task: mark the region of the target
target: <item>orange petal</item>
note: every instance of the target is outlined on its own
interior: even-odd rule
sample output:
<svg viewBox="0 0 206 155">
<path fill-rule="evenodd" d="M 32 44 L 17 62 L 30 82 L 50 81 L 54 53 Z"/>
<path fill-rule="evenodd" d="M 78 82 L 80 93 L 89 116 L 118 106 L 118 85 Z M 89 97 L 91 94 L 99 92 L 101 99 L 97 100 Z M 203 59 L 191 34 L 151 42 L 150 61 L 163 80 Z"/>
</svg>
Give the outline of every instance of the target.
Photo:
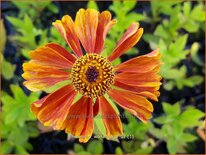
<svg viewBox="0 0 206 155">
<path fill-rule="evenodd" d="M 139 87 L 140 88 L 148 87 L 149 88 L 158 87 L 158 90 L 161 84 L 160 79 L 161 81 L 161 77 L 162 76 L 158 75 L 160 68 L 158 67 L 149 72 L 142 73 L 134 72 L 123 72 L 115 75 L 115 82 L 119 82 L 124 83 L 128 85 L 133 86 L 137 88 Z"/>
<path fill-rule="evenodd" d="M 41 123 L 42 123 L 46 126 L 51 126 L 55 129 L 60 129 L 64 120 L 66 119 L 69 109 L 71 106 L 73 100 L 76 95 L 77 94 L 72 85 L 68 85 L 61 88 L 56 91 L 33 103 L 32 103 L 31 107 L 31 111 L 34 113 Z"/>
<path fill-rule="evenodd" d="M 111 54 L 108 58 L 109 61 L 113 61 L 114 60 L 120 56 L 129 49 L 133 47 L 139 40 L 143 33 L 143 29 L 141 28 L 139 28 L 139 24 L 137 23 L 132 23 L 125 33 L 124 34 L 123 36 L 117 44 L 115 48 Z"/>
<path fill-rule="evenodd" d="M 80 137 L 79 140 L 81 142 L 86 142 L 91 138 L 93 131 L 94 128 L 93 115 L 92 98 L 81 97 L 77 102 L 72 105 L 67 116 L 67 118 L 64 122 L 62 126 L 62 129 L 66 128 L 65 129 L 66 133 L 70 133 L 75 136 L 79 136 Z"/>
<path fill-rule="evenodd" d="M 148 72 L 138 73 L 140 72 L 122 72 L 115 75 L 115 79 L 119 81 L 123 81 L 128 82 L 129 85 L 129 83 L 142 82 L 159 82 L 161 80 L 161 76 L 159 75 L 160 69 L 160 67 L 158 67 Z"/>
<path fill-rule="evenodd" d="M 125 82 L 120 82 L 116 80 L 114 84 L 114 86 L 116 86 L 123 89 L 130 91 L 137 94 L 141 95 L 145 94 L 145 93 L 142 92 L 149 92 L 147 93 L 146 94 L 148 94 L 144 97 L 147 97 L 151 99 L 157 100 L 158 99 L 153 96 L 159 97 L 158 96 L 160 95 L 159 90 L 158 92 L 160 86 L 151 87 L 151 86 L 149 87 L 148 85 L 147 87 L 145 86 L 141 87 L 143 86 L 139 86 L 128 84 Z"/>
<path fill-rule="evenodd" d="M 34 62 L 30 61 L 31 62 L 25 63 L 23 64 L 23 68 L 24 72 L 22 75 L 23 78 L 27 80 L 23 83 L 29 90 L 33 91 L 37 91 L 42 90 L 51 86 L 52 86 L 57 83 L 69 79 L 69 72 L 66 72 L 62 70 L 59 70 L 58 67 L 47 66 L 43 66 Z"/>
<path fill-rule="evenodd" d="M 118 115 L 110 104 L 105 98 L 105 97 L 103 96 L 99 97 L 98 101 L 100 106 L 100 110 L 104 125 L 105 125 L 106 131 L 106 136 L 107 134 L 108 138 L 111 138 L 113 136 L 118 136 L 123 134 L 121 121 Z"/>
<path fill-rule="evenodd" d="M 76 58 L 66 50 L 66 49 L 59 45 L 54 43 L 50 43 L 46 44 L 46 46 L 51 48 L 55 50 L 56 51 L 57 51 L 66 58 L 70 61 L 74 63 L 76 60 Z"/>
<path fill-rule="evenodd" d="M 93 52 L 100 54 L 102 52 L 106 36 L 108 32 L 116 22 L 116 20 L 111 20 L 111 13 L 109 11 L 105 11 L 100 14 L 98 24 L 96 36 L 96 40 L 95 51 Z"/>
<path fill-rule="evenodd" d="M 52 46 L 47 45 L 47 46 L 40 47 L 33 51 L 32 51 L 29 53 L 32 59 L 32 61 L 35 61 L 36 63 L 48 66 L 57 67 L 63 69 L 71 69 L 73 62 L 65 56 L 63 56 L 67 54 L 64 52 L 64 55 L 62 55 L 62 53 L 63 51 L 59 52 L 57 49 Z M 70 56 L 69 52 L 67 52 L 68 57 Z"/>
<path fill-rule="evenodd" d="M 95 47 L 96 38 L 96 34 L 98 23 L 98 18 L 99 12 L 93 9 L 89 9 L 85 10 L 83 9 L 81 9 L 77 12 L 75 20 L 75 29 L 79 39 L 84 48 L 87 53 L 94 53 Z"/>
<path fill-rule="evenodd" d="M 76 56 L 80 57 L 82 56 L 82 52 L 81 47 L 79 40 L 75 31 L 74 24 L 74 23 L 71 17 L 67 15 L 66 15 L 62 17 L 62 20 L 56 20 L 56 21 L 52 23 L 61 34 L 64 38 L 68 44 L 69 46 L 76 55 Z"/>
<path fill-rule="evenodd" d="M 148 54 L 131 59 L 127 61 L 116 66 L 115 67 L 115 71 L 118 72 L 134 72 L 143 73 L 148 72 L 161 65 L 160 58 L 161 56 L 159 52 L 159 49 L 157 49 Z"/>
<path fill-rule="evenodd" d="M 145 98 L 136 94 L 132 93 L 128 91 L 123 91 L 112 89 L 114 90 L 109 91 L 109 95 L 123 108 L 131 113 L 137 117 L 146 124 L 147 120 L 151 118 L 152 116 L 153 109 L 153 105 Z"/>
</svg>

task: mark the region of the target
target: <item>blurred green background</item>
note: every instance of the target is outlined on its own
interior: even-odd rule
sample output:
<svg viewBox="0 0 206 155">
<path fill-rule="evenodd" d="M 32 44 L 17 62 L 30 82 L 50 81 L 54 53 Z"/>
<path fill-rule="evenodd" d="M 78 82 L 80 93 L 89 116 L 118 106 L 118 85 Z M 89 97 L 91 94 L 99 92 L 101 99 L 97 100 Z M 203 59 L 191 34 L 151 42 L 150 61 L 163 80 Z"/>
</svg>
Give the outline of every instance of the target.
<svg viewBox="0 0 206 155">
<path fill-rule="evenodd" d="M 205 153 L 204 143 L 205 139 L 205 92 L 204 88 L 205 84 L 204 78 L 205 72 L 204 62 L 205 52 L 205 6 L 204 1 L 163 1 L 157 0 L 149 2 L 135 1 L 98 1 L 70 2 L 34 1 L 9 1 L 1 2 L 1 7 L 2 15 L 0 23 L 1 29 L 1 42 L 0 46 L 1 54 L 2 87 L 1 96 L 1 138 L 0 153 L 17 153 L 21 154 L 34 153 L 61 153 L 84 154 L 99 154 L 103 153 L 118 154 L 129 153 L 138 154 L 161 153 L 197 153 L 201 154 Z M 21 76 L 22 72 L 22 63 L 30 59 L 28 52 L 36 48 L 49 42 L 59 43 L 69 50 L 64 40 L 51 23 L 57 19 L 61 19 L 62 15 L 69 14 L 74 18 L 76 13 L 81 8 L 94 8 L 100 11 L 109 10 L 118 22 L 110 31 L 107 37 L 104 52 L 105 56 L 109 55 L 117 42 L 125 31 L 133 21 L 139 22 L 140 26 L 144 28 L 144 32 L 143 36 L 137 45 L 114 62 L 115 65 L 138 55 L 146 54 L 156 48 L 160 48 L 163 64 L 161 70 L 162 79 L 161 95 L 158 102 L 153 104 L 155 109 L 152 118 L 148 124 L 144 124 L 130 114 L 121 110 L 120 113 L 125 116 L 122 120 L 125 135 L 130 135 L 130 137 L 111 140 L 92 138 L 88 143 L 84 144 L 79 143 L 77 139 L 71 138 L 62 131 L 54 131 L 41 125 L 30 111 L 30 104 L 52 91 L 65 84 L 63 83 L 59 84 L 43 92 L 35 93 L 28 91 L 22 84 L 23 80 Z M 105 130 L 101 121 L 96 118 L 95 123 L 96 129 L 93 134 L 104 134 Z"/>
</svg>

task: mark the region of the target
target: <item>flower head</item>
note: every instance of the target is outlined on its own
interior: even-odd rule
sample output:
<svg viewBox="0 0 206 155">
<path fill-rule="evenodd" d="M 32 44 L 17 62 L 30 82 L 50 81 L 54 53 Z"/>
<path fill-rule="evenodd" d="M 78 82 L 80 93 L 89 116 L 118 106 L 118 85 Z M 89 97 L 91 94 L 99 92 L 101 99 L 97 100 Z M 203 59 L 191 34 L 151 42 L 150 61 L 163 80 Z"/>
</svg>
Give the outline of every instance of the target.
<svg viewBox="0 0 206 155">
<path fill-rule="evenodd" d="M 111 54 L 106 58 L 101 55 L 103 49 L 106 36 L 108 32 L 116 22 L 115 18 L 112 21 L 110 12 L 106 11 L 100 13 L 92 9 L 80 9 L 77 14 L 74 22 L 70 16 L 66 15 L 60 20 L 56 20 L 53 24 L 65 39 L 73 53 L 69 53 L 66 49 L 57 44 L 49 43 L 30 52 L 31 60 L 23 64 L 23 76 L 25 80 L 24 84 L 30 91 L 40 91 L 50 87 L 61 81 L 70 80 L 70 84 L 64 86 L 59 89 L 35 102 L 31 106 L 31 110 L 42 123 L 46 126 L 53 126 L 54 129 L 63 130 L 75 136 L 80 136 L 79 142 L 87 142 L 92 135 L 94 127 L 94 118 L 97 114 L 101 114 L 103 122 L 105 126 L 107 136 L 120 136 L 123 132 L 121 121 L 116 112 L 104 95 L 107 94 L 120 106 L 134 115 L 144 122 L 152 117 L 153 107 L 149 99 L 156 101 L 158 100 L 160 83 L 161 78 L 158 74 L 160 69 L 160 55 L 158 49 L 148 54 L 131 59 L 114 67 L 111 62 L 120 56 L 137 43 L 143 33 L 143 29 L 139 28 L 139 24 L 134 22 L 130 26 L 119 41 Z M 81 98 L 75 102 L 76 95 L 81 93 Z M 83 56 L 83 48 L 87 54 Z"/>
</svg>

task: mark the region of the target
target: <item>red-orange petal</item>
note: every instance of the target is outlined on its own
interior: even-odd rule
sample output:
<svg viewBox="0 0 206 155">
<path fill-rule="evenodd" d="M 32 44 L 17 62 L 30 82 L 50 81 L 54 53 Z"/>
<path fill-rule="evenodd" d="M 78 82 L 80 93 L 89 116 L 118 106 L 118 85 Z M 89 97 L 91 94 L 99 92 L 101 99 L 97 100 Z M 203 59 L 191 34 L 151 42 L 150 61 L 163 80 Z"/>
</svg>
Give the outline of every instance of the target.
<svg viewBox="0 0 206 155">
<path fill-rule="evenodd" d="M 80 9 L 77 13 L 76 15 L 75 22 L 75 29 L 79 39 L 84 48 L 87 53 L 94 53 L 95 49 L 96 37 L 96 33 L 98 24 L 98 20 L 99 12 L 93 9 L 89 9 L 85 10 L 84 9 Z"/>
<path fill-rule="evenodd" d="M 112 89 L 114 90 L 109 91 L 109 95 L 123 108 L 131 113 L 137 117 L 142 121 L 145 123 L 152 117 L 153 107 L 153 105 L 145 98 L 139 95 L 132 93 L 128 91 L 123 91 Z"/>
<path fill-rule="evenodd" d="M 154 87 L 154 90 L 158 90 L 160 86 L 162 83 L 160 81 L 162 76 L 158 75 L 159 71 L 159 67 L 155 68 L 151 71 L 149 72 L 140 73 L 136 72 L 123 72 L 115 75 L 115 85 L 120 87 L 121 88 L 128 89 L 123 86 L 133 87 L 134 90 L 138 90 L 134 92 L 136 92 L 147 91 L 149 88 L 150 92 Z M 133 90 L 131 89 L 133 88 L 129 89 L 127 90 Z M 140 94 L 145 94 L 143 93 L 142 93 Z M 122 84 L 124 85 L 121 85 Z"/>
<path fill-rule="evenodd" d="M 161 65 L 160 58 L 161 56 L 159 52 L 159 49 L 157 49 L 148 54 L 137 57 L 134 58 L 120 64 L 116 66 L 115 67 L 115 71 L 118 72 L 134 72 L 143 73 L 148 72 Z"/>
<path fill-rule="evenodd" d="M 69 79 L 69 75 L 70 73 L 59 69 L 58 67 L 46 66 L 41 65 L 32 61 L 23 64 L 23 68 L 24 74 L 23 72 L 22 76 L 26 81 L 23 83 L 25 87 L 32 91 L 39 91 L 54 85 L 55 84 L 62 81 L 67 80 Z"/>
<path fill-rule="evenodd" d="M 50 94 L 35 102 L 31 104 L 31 111 L 35 114 L 39 121 L 45 125 L 46 126 L 51 126 L 55 129 L 60 129 L 62 125 L 62 124 L 66 118 L 69 110 L 71 106 L 73 100 L 76 95 L 77 94 L 72 85 L 67 85 Z"/>
<path fill-rule="evenodd" d="M 82 52 L 81 47 L 79 40 L 75 31 L 74 24 L 74 23 L 71 17 L 67 15 L 63 16 L 61 20 L 57 20 L 51 24 L 53 24 L 53 25 L 60 33 L 64 38 L 69 46 L 76 55 L 76 56 L 80 57 L 82 56 Z"/>
<path fill-rule="evenodd" d="M 66 129 L 64 130 L 68 133 L 70 133 L 75 136 L 79 136 L 79 141 L 84 143 L 88 141 L 91 137 L 93 132 L 94 127 L 93 116 L 93 111 L 92 100 L 91 98 L 81 97 L 77 102 L 72 105 L 67 116 L 67 118 L 64 122 L 62 126 L 62 129 Z"/>
<path fill-rule="evenodd" d="M 124 34 L 123 36 L 117 44 L 115 48 L 112 52 L 110 56 L 108 58 L 109 61 L 113 61 L 114 60 L 120 56 L 129 49 L 133 47 L 139 40 L 143 33 L 143 29 L 141 28 L 139 28 L 139 24 L 134 22 L 130 26 Z"/>
<path fill-rule="evenodd" d="M 69 58 L 70 56 L 69 52 L 65 53 L 65 51 L 61 51 L 61 52 L 54 47 L 50 45 L 46 45 L 48 46 L 43 46 L 36 49 L 37 50 L 32 51 L 29 53 L 31 57 L 32 61 L 34 61 L 39 64 L 48 66 L 57 67 L 61 69 L 71 69 L 72 65 L 73 65 L 73 61 L 64 56 L 67 55 L 68 55 Z M 64 55 L 61 54 L 64 53 Z"/>
<path fill-rule="evenodd" d="M 94 52 L 99 54 L 101 53 L 103 49 L 106 36 L 108 32 L 116 22 L 116 20 L 111 20 L 111 13 L 108 11 L 104 11 L 99 15 L 98 28 L 97 26 L 96 41 L 95 50 Z"/>
<path fill-rule="evenodd" d="M 122 128 L 122 124 L 120 118 L 108 101 L 106 100 L 104 96 L 102 96 L 97 99 L 99 103 L 100 107 L 100 111 L 103 121 L 104 124 L 106 129 L 106 134 L 108 139 L 112 138 L 112 136 L 119 136 L 123 134 Z"/>
<path fill-rule="evenodd" d="M 128 84 L 125 82 L 121 82 L 116 80 L 114 84 L 114 86 L 116 86 L 120 88 L 124 89 L 128 91 L 131 91 L 131 93 L 134 92 L 132 93 L 138 94 L 142 96 L 144 96 L 156 101 L 159 100 L 156 98 L 160 95 L 159 90 L 158 92 L 160 86 L 150 87 L 142 87 L 134 85 Z"/>
</svg>

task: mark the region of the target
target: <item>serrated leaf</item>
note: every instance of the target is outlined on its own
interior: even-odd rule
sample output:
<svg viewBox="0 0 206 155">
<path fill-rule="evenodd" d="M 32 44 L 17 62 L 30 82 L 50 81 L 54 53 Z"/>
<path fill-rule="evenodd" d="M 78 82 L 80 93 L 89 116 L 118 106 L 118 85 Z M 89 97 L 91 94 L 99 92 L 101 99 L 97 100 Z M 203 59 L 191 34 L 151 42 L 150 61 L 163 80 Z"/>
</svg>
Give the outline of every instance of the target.
<svg viewBox="0 0 206 155">
<path fill-rule="evenodd" d="M 178 102 L 173 105 L 172 105 L 168 103 L 164 102 L 162 103 L 163 105 L 163 109 L 166 114 L 170 116 L 178 116 L 179 115 L 181 111 L 180 110 L 180 104 Z"/>
<path fill-rule="evenodd" d="M 179 37 L 174 43 L 170 45 L 169 49 L 170 51 L 174 51 L 177 52 L 177 53 L 182 51 L 185 47 L 187 41 L 188 35 L 186 34 L 184 35 Z"/>
<path fill-rule="evenodd" d="M 200 124 L 199 119 L 201 119 L 205 114 L 201 111 L 197 109 L 196 109 L 193 107 L 188 107 L 177 119 L 180 125 L 184 127 L 194 127 L 199 125 Z"/>
</svg>

